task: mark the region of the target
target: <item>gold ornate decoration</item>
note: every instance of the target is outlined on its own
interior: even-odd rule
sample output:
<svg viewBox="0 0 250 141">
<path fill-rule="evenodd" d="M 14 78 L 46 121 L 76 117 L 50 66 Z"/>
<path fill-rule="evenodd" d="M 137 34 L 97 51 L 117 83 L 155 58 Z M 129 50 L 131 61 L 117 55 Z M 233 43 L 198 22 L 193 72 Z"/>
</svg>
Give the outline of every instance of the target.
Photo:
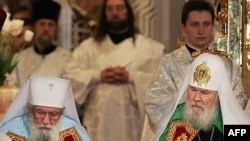
<svg viewBox="0 0 250 141">
<path fill-rule="evenodd" d="M 227 35 L 228 18 L 228 0 L 220 0 L 221 9 L 218 14 L 218 19 L 219 21 L 222 25 L 222 31 L 220 32 L 220 36 L 223 37 Z"/>
<path fill-rule="evenodd" d="M 11 137 L 12 141 L 26 141 L 26 138 L 23 136 L 17 134 L 9 131 L 9 132 L 6 133 L 7 137 L 8 135 L 10 139 Z"/>
<path fill-rule="evenodd" d="M 172 121 L 169 128 L 166 139 L 166 141 L 192 141 L 197 134 L 198 134 L 198 130 L 194 129 L 191 124 L 185 121 L 176 120 L 178 121 L 176 121 Z"/>
<path fill-rule="evenodd" d="M 196 57 L 200 55 L 200 54 L 207 53 L 213 54 L 221 56 L 228 57 L 229 55 L 227 52 L 218 50 L 217 48 L 217 44 L 213 43 L 213 44 L 210 49 L 204 50 L 200 50 L 196 51 L 191 54 L 192 57 Z"/>
<path fill-rule="evenodd" d="M 197 82 L 199 87 L 200 86 L 203 84 L 207 84 L 211 77 L 211 73 L 210 69 L 207 65 L 207 62 L 203 62 L 203 63 L 197 66 L 195 71 L 193 75 L 193 78 L 194 82 Z"/>
<path fill-rule="evenodd" d="M 180 137 L 179 135 L 175 141 L 187 141 L 187 137 L 188 138 L 186 134 L 187 133 L 182 133 Z"/>
<path fill-rule="evenodd" d="M 63 141 L 67 140 L 74 141 L 82 141 L 80 136 L 77 131 L 74 127 L 73 127 L 66 129 L 60 132 L 60 137 L 59 141 Z"/>
</svg>

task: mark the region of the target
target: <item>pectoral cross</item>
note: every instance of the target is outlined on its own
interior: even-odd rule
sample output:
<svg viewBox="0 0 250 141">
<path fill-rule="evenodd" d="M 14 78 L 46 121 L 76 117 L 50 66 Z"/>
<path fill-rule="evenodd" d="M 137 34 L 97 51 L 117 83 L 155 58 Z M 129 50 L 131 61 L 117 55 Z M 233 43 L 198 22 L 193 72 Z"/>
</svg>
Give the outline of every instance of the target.
<svg viewBox="0 0 250 141">
<path fill-rule="evenodd" d="M 50 92 L 54 86 L 53 83 L 50 83 L 49 86 L 50 88 Z"/>
</svg>

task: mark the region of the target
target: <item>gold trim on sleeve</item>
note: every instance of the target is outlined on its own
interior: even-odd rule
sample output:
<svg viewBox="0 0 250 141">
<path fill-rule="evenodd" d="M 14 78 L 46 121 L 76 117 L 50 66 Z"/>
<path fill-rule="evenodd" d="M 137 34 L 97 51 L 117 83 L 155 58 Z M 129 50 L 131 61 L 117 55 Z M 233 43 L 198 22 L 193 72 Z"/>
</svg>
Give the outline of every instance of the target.
<svg viewBox="0 0 250 141">
<path fill-rule="evenodd" d="M 71 141 L 82 141 L 82 140 L 79 134 L 75 128 L 73 127 L 66 129 L 60 132 L 60 137 L 59 141 L 63 141 L 67 139 L 67 138 L 74 139 Z"/>
<path fill-rule="evenodd" d="M 197 134 L 198 134 L 198 130 L 196 130 L 196 129 L 192 127 L 192 125 L 185 121 L 181 121 L 177 120 L 179 121 L 172 121 L 169 128 L 166 139 L 166 141 L 192 141 Z"/>
<path fill-rule="evenodd" d="M 23 136 L 17 134 L 13 132 L 8 131 L 6 134 L 9 138 L 11 138 L 12 141 L 26 141 L 26 138 Z"/>
</svg>

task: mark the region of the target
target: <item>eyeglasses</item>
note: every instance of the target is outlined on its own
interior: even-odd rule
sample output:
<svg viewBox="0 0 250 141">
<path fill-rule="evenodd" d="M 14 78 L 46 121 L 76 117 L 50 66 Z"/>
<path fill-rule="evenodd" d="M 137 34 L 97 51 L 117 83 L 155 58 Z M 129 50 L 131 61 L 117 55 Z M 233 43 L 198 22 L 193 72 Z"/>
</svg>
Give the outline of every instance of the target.
<svg viewBox="0 0 250 141">
<path fill-rule="evenodd" d="M 42 119 L 48 114 L 50 120 L 58 120 L 60 118 L 61 114 L 61 112 L 55 112 L 57 111 L 51 112 L 49 112 L 38 109 L 34 109 L 32 110 L 34 118 L 38 119 Z"/>
</svg>

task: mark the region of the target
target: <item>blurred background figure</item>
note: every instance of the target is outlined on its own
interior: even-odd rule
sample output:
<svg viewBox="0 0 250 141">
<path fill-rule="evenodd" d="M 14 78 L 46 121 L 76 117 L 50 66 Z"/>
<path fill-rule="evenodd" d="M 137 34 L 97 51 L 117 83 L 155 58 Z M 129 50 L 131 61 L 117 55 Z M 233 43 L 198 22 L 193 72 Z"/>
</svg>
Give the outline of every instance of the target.
<svg viewBox="0 0 250 141">
<path fill-rule="evenodd" d="M 145 90 L 152 75 L 164 51 L 164 45 L 161 43 L 140 33 L 136 24 L 136 18 L 134 14 L 129 0 L 104 0 L 101 6 L 101 12 L 93 36 L 81 42 L 73 51 L 72 59 L 69 61 L 65 71 L 65 77 L 72 80 L 75 95 L 75 99 L 79 105 L 83 105 L 83 124 L 86 125 L 88 132 L 92 141 L 139 141 L 141 136 L 142 126 L 145 115 L 145 111 L 143 103 Z"/>
<path fill-rule="evenodd" d="M 22 6 L 17 7 L 17 9 L 13 10 L 11 14 L 11 19 L 20 19 L 25 20 L 25 19 L 29 20 L 32 19 L 32 8 L 29 7 L 24 5 L 20 5 Z"/>
<path fill-rule="evenodd" d="M 71 56 L 71 51 L 56 44 L 58 25 L 61 7 L 59 3 L 52 0 L 44 0 L 38 1 L 33 3 L 33 7 L 32 12 L 32 18 L 34 23 L 33 30 L 35 34 L 34 38 L 33 45 L 21 51 L 16 55 L 18 63 L 14 69 L 11 74 L 10 80 L 10 84 L 14 85 L 20 88 L 29 76 L 38 75 L 61 77 L 65 67 L 68 60 Z"/>
<path fill-rule="evenodd" d="M 18 35 L 16 39 L 15 37 L 14 47 L 14 51 L 16 52 L 20 52 L 19 51 L 28 47 L 31 47 L 33 44 L 34 40 L 29 41 L 31 42 L 26 42 L 24 39 L 25 32 L 26 30 L 30 30 L 33 31 L 33 20 L 32 9 L 30 7 L 26 6 L 22 5 L 24 6 L 17 7 L 17 9 L 11 13 L 11 19 L 19 19 L 24 21 L 23 29 L 19 36 Z"/>
</svg>

